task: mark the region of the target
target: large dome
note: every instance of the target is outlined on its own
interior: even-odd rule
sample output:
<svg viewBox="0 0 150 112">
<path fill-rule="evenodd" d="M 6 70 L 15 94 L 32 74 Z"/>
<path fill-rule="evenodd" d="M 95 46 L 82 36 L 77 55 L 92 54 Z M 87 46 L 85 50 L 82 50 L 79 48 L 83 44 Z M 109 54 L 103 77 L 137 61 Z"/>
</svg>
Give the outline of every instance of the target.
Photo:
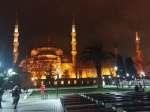
<svg viewBox="0 0 150 112">
<path fill-rule="evenodd" d="M 55 44 L 48 42 L 46 43 L 45 43 L 39 46 L 38 48 L 48 47 L 57 48 L 58 48 Z"/>
<path fill-rule="evenodd" d="M 50 51 L 42 51 L 37 55 L 56 55 L 54 52 Z"/>
<path fill-rule="evenodd" d="M 55 44 L 48 42 L 43 44 L 42 44 L 38 47 L 37 48 L 32 50 L 31 53 L 31 57 L 36 56 L 51 56 L 62 55 L 63 51 L 56 46 Z"/>
<path fill-rule="evenodd" d="M 43 51 L 41 52 L 46 51 L 56 52 L 58 48 L 55 44 L 48 42 L 49 43 L 45 43 L 41 45 L 38 47 L 37 48 L 38 51 L 40 52 Z"/>
</svg>

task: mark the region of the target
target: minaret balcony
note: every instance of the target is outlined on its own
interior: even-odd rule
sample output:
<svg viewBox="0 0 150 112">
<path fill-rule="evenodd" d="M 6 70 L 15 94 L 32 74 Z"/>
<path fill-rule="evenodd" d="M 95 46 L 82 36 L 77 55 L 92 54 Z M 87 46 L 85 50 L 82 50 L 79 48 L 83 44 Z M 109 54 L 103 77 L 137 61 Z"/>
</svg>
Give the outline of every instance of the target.
<svg viewBox="0 0 150 112">
<path fill-rule="evenodd" d="M 18 37 L 19 35 L 18 31 L 17 33 L 16 31 L 14 34 L 15 37 Z"/>
<path fill-rule="evenodd" d="M 77 35 L 75 34 L 77 33 L 73 32 L 70 34 L 74 37 Z"/>
<path fill-rule="evenodd" d="M 77 53 L 77 51 L 71 51 L 72 56 L 73 55 L 76 55 Z"/>
</svg>

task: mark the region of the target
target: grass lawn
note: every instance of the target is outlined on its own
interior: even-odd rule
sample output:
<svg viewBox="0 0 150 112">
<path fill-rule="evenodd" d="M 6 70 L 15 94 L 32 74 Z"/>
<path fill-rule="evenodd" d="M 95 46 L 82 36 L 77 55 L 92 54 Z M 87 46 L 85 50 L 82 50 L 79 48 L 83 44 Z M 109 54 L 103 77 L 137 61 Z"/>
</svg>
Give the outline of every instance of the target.
<svg viewBox="0 0 150 112">
<path fill-rule="evenodd" d="M 92 93 L 104 93 L 117 92 L 117 88 L 115 87 L 106 87 L 108 88 L 103 88 L 103 90 L 100 90 L 96 88 L 75 88 L 71 89 L 71 88 L 62 89 L 62 88 L 60 89 L 59 87 L 58 92 L 59 95 L 72 94 L 77 94 Z M 52 90 L 51 89 L 45 90 L 45 98 L 48 99 L 53 98 L 57 98 L 57 92 L 56 88 Z M 40 90 L 36 90 L 32 92 L 32 94 L 27 98 L 40 98 Z M 134 91 L 134 88 L 133 87 L 129 88 L 125 87 L 123 88 L 118 88 L 118 91 Z M 145 91 L 150 91 L 150 88 L 145 88 Z"/>
</svg>

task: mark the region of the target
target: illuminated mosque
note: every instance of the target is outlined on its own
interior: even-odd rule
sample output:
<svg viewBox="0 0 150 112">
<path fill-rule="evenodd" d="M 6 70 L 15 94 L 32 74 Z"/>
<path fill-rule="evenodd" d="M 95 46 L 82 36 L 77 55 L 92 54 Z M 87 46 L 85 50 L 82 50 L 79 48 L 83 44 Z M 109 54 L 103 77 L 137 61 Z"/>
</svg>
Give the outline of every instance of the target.
<svg viewBox="0 0 150 112">
<path fill-rule="evenodd" d="M 48 42 L 43 44 L 40 46 L 31 50 L 31 57 L 27 57 L 26 59 L 23 59 L 19 65 L 23 70 L 28 72 L 31 73 L 31 76 L 33 80 L 41 79 L 45 79 L 48 77 L 56 79 L 59 78 L 59 79 L 64 78 L 96 78 L 96 70 L 94 69 L 88 68 L 82 69 L 82 76 L 80 71 L 80 74 L 78 68 L 78 72 L 76 67 L 77 65 L 77 58 L 76 60 L 77 55 L 77 51 L 76 47 L 77 43 L 76 38 L 76 31 L 74 19 L 74 17 L 73 15 L 72 30 L 71 34 L 72 38 L 71 42 L 72 48 L 71 55 L 72 53 L 72 59 L 68 59 L 67 57 L 63 55 L 63 50 L 58 47 L 54 44 L 49 41 L 51 40 L 48 40 Z M 19 43 L 16 43 L 16 39 L 17 40 L 19 35 L 18 30 L 18 22 L 15 26 L 14 41 L 14 65 L 16 62 L 16 60 L 18 56 L 18 50 L 17 50 Z"/>
<path fill-rule="evenodd" d="M 42 79 L 42 80 L 50 78 L 58 79 L 69 78 L 95 78 L 97 77 L 96 70 L 94 67 L 95 66 L 85 67 L 81 67 L 77 68 L 77 58 L 76 60 L 77 55 L 77 51 L 76 47 L 77 43 L 76 38 L 76 31 L 74 19 L 74 15 L 73 18 L 71 35 L 72 37 L 71 43 L 72 47 L 71 55 L 72 53 L 72 59 L 68 59 L 67 57 L 63 55 L 63 50 L 58 47 L 54 44 L 49 41 L 51 40 L 48 40 L 48 42 L 43 44 L 40 46 L 31 50 L 31 55 L 30 57 L 26 57 L 26 59 L 23 59 L 19 65 L 22 68 L 23 72 L 27 72 L 31 74 L 31 79 L 33 80 Z M 133 58 L 134 63 L 139 75 L 141 76 L 144 72 L 146 74 L 150 73 L 150 58 L 141 51 L 140 44 L 140 38 L 137 30 L 136 33 L 136 42 L 135 40 L 136 46 L 136 56 L 134 57 Z M 18 21 L 16 18 L 16 21 L 14 33 L 14 41 L 13 46 L 14 44 L 13 55 L 14 59 L 13 60 L 14 65 L 15 65 L 19 55 L 18 50 L 19 43 L 18 41 L 19 33 L 18 29 L 19 25 L 18 26 Z M 102 74 L 103 76 L 107 76 L 116 77 L 115 64 L 115 62 L 111 63 L 107 63 L 103 66 L 102 70 Z M 114 52 L 117 56 L 118 52 L 117 48 L 115 45 L 115 49 Z"/>
</svg>

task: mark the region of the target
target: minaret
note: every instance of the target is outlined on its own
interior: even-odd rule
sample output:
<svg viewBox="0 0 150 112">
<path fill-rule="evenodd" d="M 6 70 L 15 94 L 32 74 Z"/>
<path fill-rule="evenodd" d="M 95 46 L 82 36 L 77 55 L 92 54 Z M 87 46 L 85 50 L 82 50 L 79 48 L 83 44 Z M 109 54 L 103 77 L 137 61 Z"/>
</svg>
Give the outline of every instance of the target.
<svg viewBox="0 0 150 112">
<path fill-rule="evenodd" d="M 71 40 L 72 50 L 71 52 L 72 56 L 72 62 L 75 68 L 76 64 L 76 54 L 77 56 L 76 46 L 77 42 L 76 41 L 76 36 L 75 25 L 74 18 L 74 14 L 73 12 L 73 17 L 72 30 L 71 34 L 72 36 L 72 42 Z"/>
<path fill-rule="evenodd" d="M 14 34 L 14 40 L 13 47 L 14 45 L 13 54 L 13 64 L 15 65 L 17 61 L 19 53 L 18 52 L 18 48 L 19 44 L 18 39 L 19 34 L 18 29 L 18 22 L 17 13 L 16 16 L 16 22 L 14 32 L 13 36 Z"/>
<path fill-rule="evenodd" d="M 140 39 L 138 29 L 138 25 L 136 20 L 136 41 L 135 39 L 136 47 L 136 52 L 137 54 L 141 53 L 140 42 L 141 44 Z"/>
<path fill-rule="evenodd" d="M 115 44 L 114 53 L 117 58 L 118 52 L 118 47 L 116 42 L 115 40 Z"/>
</svg>

